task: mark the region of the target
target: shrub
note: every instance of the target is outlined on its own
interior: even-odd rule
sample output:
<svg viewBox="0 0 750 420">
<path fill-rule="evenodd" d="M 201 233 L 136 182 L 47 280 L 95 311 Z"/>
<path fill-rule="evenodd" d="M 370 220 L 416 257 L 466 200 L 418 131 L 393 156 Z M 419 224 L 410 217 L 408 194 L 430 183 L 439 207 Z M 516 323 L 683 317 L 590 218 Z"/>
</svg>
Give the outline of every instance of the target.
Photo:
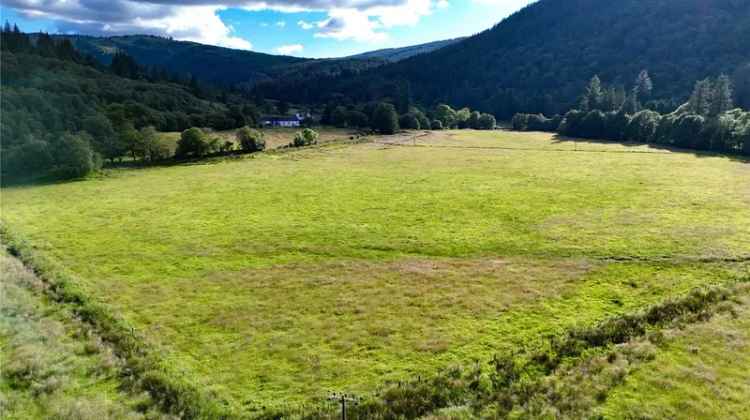
<svg viewBox="0 0 750 420">
<path fill-rule="evenodd" d="M 671 135 L 674 145 L 681 147 L 691 148 L 699 143 L 699 136 L 703 131 L 705 123 L 705 118 L 696 114 L 683 114 L 675 120 Z"/>
<path fill-rule="evenodd" d="M 296 133 L 292 143 L 290 145 L 293 147 L 302 147 L 317 144 L 319 136 L 317 132 L 311 129 L 308 128 Z"/>
<path fill-rule="evenodd" d="M 349 127 L 364 128 L 369 125 L 369 119 L 365 113 L 354 110 L 348 112 L 346 117 Z"/>
<path fill-rule="evenodd" d="M 433 120 L 431 123 L 430 128 L 433 130 L 443 130 L 443 125 L 441 121 L 439 120 Z"/>
<path fill-rule="evenodd" d="M 3 169 L 9 173 L 16 175 L 35 175 L 45 173 L 51 169 L 53 164 L 53 158 L 48 143 L 40 140 L 31 139 L 24 143 L 11 149 L 3 155 Z"/>
<path fill-rule="evenodd" d="M 626 128 L 624 139 L 630 141 L 643 142 L 645 143 L 654 142 L 659 123 L 661 116 L 656 112 L 648 110 L 644 110 L 636 113 L 632 118 Z"/>
<path fill-rule="evenodd" d="M 513 130 L 518 131 L 528 131 L 528 120 L 529 114 L 524 114 L 518 113 L 513 116 L 511 123 Z"/>
<path fill-rule="evenodd" d="M 200 128 L 193 127 L 182 132 L 180 140 L 178 140 L 175 155 L 179 158 L 191 156 L 200 157 L 204 155 L 208 152 L 209 148 L 205 133 Z"/>
<path fill-rule="evenodd" d="M 605 128 L 606 118 L 603 112 L 599 110 L 594 110 L 589 112 L 582 118 L 578 127 L 578 132 L 576 134 L 582 137 L 596 139 L 602 138 L 605 132 Z"/>
<path fill-rule="evenodd" d="M 55 157 L 57 165 L 57 171 L 58 175 L 64 178 L 75 178 L 87 175 L 101 167 L 101 159 L 92 149 L 89 136 L 85 133 L 73 134 L 67 133 L 62 136 L 56 149 Z"/>
<path fill-rule="evenodd" d="M 477 128 L 483 130 L 491 130 L 495 129 L 496 125 L 496 121 L 495 117 L 489 114 L 481 114 L 478 120 Z"/>
<path fill-rule="evenodd" d="M 399 120 L 399 124 L 402 129 L 408 129 L 417 130 L 421 128 L 419 121 L 414 114 L 405 114 L 401 116 Z"/>
<path fill-rule="evenodd" d="M 246 126 L 239 129 L 236 133 L 236 138 L 242 150 L 250 153 L 262 151 L 265 149 L 266 144 L 264 138 L 264 134 L 260 131 Z M 226 143 L 225 145 L 222 147 L 226 147 Z"/>
<path fill-rule="evenodd" d="M 399 129 L 398 116 L 393 105 L 386 103 L 379 103 L 376 107 L 373 113 L 372 120 L 372 128 L 383 134 L 394 134 Z"/>
<path fill-rule="evenodd" d="M 577 136 L 580 131 L 581 122 L 586 113 L 578 110 L 572 110 L 566 113 L 558 128 L 558 132 L 565 135 L 570 136 Z"/>
<path fill-rule="evenodd" d="M 417 110 L 413 113 L 419 122 L 421 130 L 422 129 L 430 129 L 431 127 L 431 122 L 423 112 Z"/>
</svg>

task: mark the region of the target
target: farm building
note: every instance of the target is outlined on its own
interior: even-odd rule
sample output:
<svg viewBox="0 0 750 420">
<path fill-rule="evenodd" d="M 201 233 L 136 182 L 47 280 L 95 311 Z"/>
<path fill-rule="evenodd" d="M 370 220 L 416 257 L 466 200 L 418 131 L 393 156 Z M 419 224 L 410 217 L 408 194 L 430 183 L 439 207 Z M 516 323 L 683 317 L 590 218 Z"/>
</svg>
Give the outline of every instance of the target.
<svg viewBox="0 0 750 420">
<path fill-rule="evenodd" d="M 264 126 L 269 127 L 300 127 L 302 123 L 305 119 L 305 116 L 301 114 L 296 114 L 293 116 L 269 116 L 263 118 L 263 122 Z"/>
</svg>

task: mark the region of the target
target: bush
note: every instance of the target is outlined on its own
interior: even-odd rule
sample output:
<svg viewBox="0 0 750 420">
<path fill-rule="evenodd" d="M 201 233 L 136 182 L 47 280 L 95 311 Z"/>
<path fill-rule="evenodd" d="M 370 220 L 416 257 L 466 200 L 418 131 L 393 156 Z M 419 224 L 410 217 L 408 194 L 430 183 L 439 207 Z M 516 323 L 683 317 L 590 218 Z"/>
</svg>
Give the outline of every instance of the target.
<svg viewBox="0 0 750 420">
<path fill-rule="evenodd" d="M 200 128 L 193 127 L 182 132 L 180 140 L 177 143 L 177 148 L 175 153 L 176 157 L 181 158 L 191 156 L 200 157 L 206 154 L 209 149 L 209 145 L 206 139 L 206 135 Z"/>
<path fill-rule="evenodd" d="M 246 126 L 239 129 L 236 133 L 236 139 L 240 146 L 241 150 L 251 153 L 256 152 L 263 151 L 266 146 L 264 135 L 261 131 Z M 226 149 L 226 144 L 221 147 Z"/>
<path fill-rule="evenodd" d="M 58 175 L 64 178 L 76 178 L 85 176 L 97 170 L 101 167 L 101 158 L 92 150 L 90 136 L 85 133 L 74 134 L 66 133 L 61 138 L 57 146 L 55 155 L 57 166 L 56 171 Z"/>
<path fill-rule="evenodd" d="M 600 139 L 604 136 L 606 120 L 605 114 L 599 110 L 594 110 L 587 113 L 580 122 L 577 135 L 585 138 L 596 139 Z"/>
<path fill-rule="evenodd" d="M 398 116 L 393 105 L 386 103 L 379 103 L 376 107 L 373 113 L 372 120 L 372 128 L 383 134 L 393 134 L 399 129 Z"/>
<path fill-rule="evenodd" d="M 399 122 L 399 126 L 403 129 L 408 129 L 417 130 L 421 128 L 419 121 L 414 114 L 405 114 L 400 117 Z"/>
<path fill-rule="evenodd" d="M 423 112 L 417 110 L 413 113 L 419 122 L 421 130 L 422 129 L 430 129 L 431 127 L 431 122 Z"/>
<path fill-rule="evenodd" d="M 656 134 L 661 116 L 656 112 L 648 110 L 644 110 L 636 113 L 632 118 L 626 128 L 624 138 L 629 141 L 642 142 L 647 143 L 654 142 L 656 138 Z"/>
<path fill-rule="evenodd" d="M 430 128 L 433 130 L 443 130 L 443 125 L 441 121 L 439 120 L 433 120 L 431 123 Z"/>
<path fill-rule="evenodd" d="M 529 114 L 516 113 L 513 117 L 511 122 L 511 126 L 513 130 L 518 131 L 528 131 L 528 120 Z"/>
<path fill-rule="evenodd" d="M 570 136 L 577 136 L 581 129 L 581 123 L 583 118 L 585 117 L 586 113 L 578 110 L 572 110 L 566 113 L 558 128 L 558 132 L 565 135 Z"/>
<path fill-rule="evenodd" d="M 3 170 L 14 175 L 41 175 L 49 171 L 53 165 L 53 158 L 48 143 L 40 140 L 31 139 L 26 142 L 9 150 L 3 154 Z"/>
<path fill-rule="evenodd" d="M 302 147 L 317 144 L 319 136 L 317 132 L 311 129 L 307 128 L 299 132 L 297 132 L 290 146 L 295 147 Z"/>
<path fill-rule="evenodd" d="M 346 117 L 348 125 L 351 127 L 360 128 L 364 128 L 369 126 L 369 119 L 365 113 L 358 111 L 354 110 L 348 112 Z"/>
<path fill-rule="evenodd" d="M 699 135 L 703 132 L 705 124 L 705 118 L 696 114 L 683 114 L 675 120 L 671 135 L 673 140 L 673 144 L 680 147 L 691 148 L 695 147 L 699 142 Z"/>
<path fill-rule="evenodd" d="M 477 128 L 483 130 L 494 130 L 496 126 L 496 121 L 495 117 L 489 114 L 481 114 L 477 122 Z"/>
</svg>

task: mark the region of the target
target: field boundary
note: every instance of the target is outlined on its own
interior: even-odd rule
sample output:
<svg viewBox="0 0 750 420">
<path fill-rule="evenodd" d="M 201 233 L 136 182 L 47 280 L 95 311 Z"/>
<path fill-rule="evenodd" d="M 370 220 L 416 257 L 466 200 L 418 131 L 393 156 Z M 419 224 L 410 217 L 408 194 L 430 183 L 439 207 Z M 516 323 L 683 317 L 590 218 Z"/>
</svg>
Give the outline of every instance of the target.
<svg viewBox="0 0 750 420">
<path fill-rule="evenodd" d="M 53 302 L 70 306 L 74 314 L 82 322 L 89 325 L 100 338 L 111 346 L 117 356 L 125 362 L 124 370 L 135 378 L 136 386 L 149 393 L 164 411 L 186 419 L 228 419 L 241 418 L 221 398 L 208 392 L 194 379 L 187 378 L 167 363 L 137 334 L 136 330 L 123 319 L 115 316 L 106 306 L 89 298 L 80 290 L 74 277 L 57 266 L 54 262 L 35 251 L 34 247 L 11 231 L 3 221 L 0 225 L 0 239 L 11 255 L 19 260 L 28 268 L 46 285 L 45 292 Z"/>
</svg>

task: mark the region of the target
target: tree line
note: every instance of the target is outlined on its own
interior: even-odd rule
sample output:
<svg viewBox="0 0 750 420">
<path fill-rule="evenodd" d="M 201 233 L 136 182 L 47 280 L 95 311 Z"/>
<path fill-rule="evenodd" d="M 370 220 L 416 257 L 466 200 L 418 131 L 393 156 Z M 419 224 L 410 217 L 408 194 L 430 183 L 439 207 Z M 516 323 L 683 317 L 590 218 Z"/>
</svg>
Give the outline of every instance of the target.
<svg viewBox="0 0 750 420">
<path fill-rule="evenodd" d="M 182 131 L 195 126 L 223 130 L 246 126 L 258 126 L 260 118 L 257 108 L 243 97 L 227 92 L 222 93 L 222 102 L 196 96 L 201 87 L 192 81 L 174 82 L 164 71 L 158 77 L 123 54 L 116 54 L 110 66 L 103 66 L 92 58 L 77 51 L 68 38 L 57 39 L 45 34 L 24 34 L 14 25 L 6 24 L 0 33 L 0 45 L 2 80 L 2 112 L 0 116 L 0 128 L 3 176 L 31 177 L 53 175 L 59 177 L 77 177 L 97 169 L 104 160 L 114 161 L 125 156 L 148 159 L 156 158 L 164 153 L 164 147 L 153 143 L 156 131 Z"/>
<path fill-rule="evenodd" d="M 581 96 L 577 107 L 564 114 L 548 118 L 541 114 L 516 114 L 512 120 L 512 129 L 520 131 L 556 131 L 566 136 L 605 140 L 650 143 L 700 150 L 720 152 L 750 154 L 750 112 L 735 107 L 732 81 L 726 74 L 715 78 L 707 78 L 696 82 L 688 100 L 674 111 L 666 113 L 643 107 L 640 99 L 648 97 L 653 86 L 647 72 L 642 71 L 630 93 L 618 94 L 613 97 L 612 90 L 605 88 L 597 76 L 592 79 Z"/>
<path fill-rule="evenodd" d="M 383 134 L 392 134 L 401 129 L 410 130 L 421 130 L 464 129 L 469 128 L 473 129 L 488 130 L 494 129 L 496 125 L 495 117 L 489 114 L 483 113 L 466 108 L 456 110 L 445 104 L 440 104 L 433 108 L 426 110 L 420 107 L 413 105 L 408 100 L 395 105 L 389 102 L 372 102 L 361 105 L 353 105 L 345 106 L 331 103 L 326 106 L 321 117 L 321 124 L 344 128 L 371 129 Z"/>
</svg>

